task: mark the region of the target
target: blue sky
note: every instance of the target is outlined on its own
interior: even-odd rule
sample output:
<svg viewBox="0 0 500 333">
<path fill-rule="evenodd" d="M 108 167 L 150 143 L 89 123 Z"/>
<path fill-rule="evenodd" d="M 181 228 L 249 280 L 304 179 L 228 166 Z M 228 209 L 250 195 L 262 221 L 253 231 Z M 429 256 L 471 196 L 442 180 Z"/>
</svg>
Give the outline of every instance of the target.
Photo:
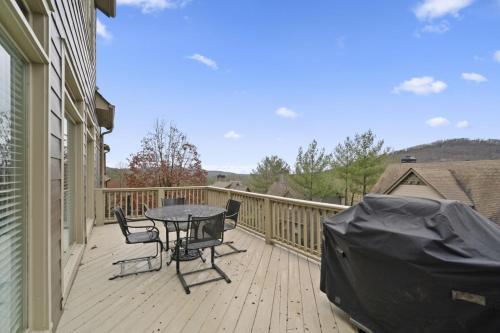
<svg viewBox="0 0 500 333">
<path fill-rule="evenodd" d="M 141 138 L 151 129 L 156 118 L 162 118 L 177 125 L 198 148 L 205 168 L 248 173 L 265 155 L 276 154 L 293 165 L 299 146 L 307 146 L 314 138 L 330 152 L 345 136 L 371 129 L 391 147 L 397 149 L 447 138 L 499 138 L 500 106 L 500 0 L 380 0 L 374 1 L 346 0 L 118 0 L 117 17 L 113 19 L 98 15 L 97 84 L 104 96 L 116 106 L 115 130 L 105 138 L 112 148 L 107 161 L 112 167 L 126 161 L 130 154 L 138 150 Z"/>
</svg>

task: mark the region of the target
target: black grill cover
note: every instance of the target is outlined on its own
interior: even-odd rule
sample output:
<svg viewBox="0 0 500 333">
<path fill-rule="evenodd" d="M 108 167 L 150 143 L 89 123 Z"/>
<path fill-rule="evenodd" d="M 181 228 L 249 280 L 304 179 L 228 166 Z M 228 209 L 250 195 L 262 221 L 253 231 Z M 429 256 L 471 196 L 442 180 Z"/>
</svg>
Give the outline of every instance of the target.
<svg viewBox="0 0 500 333">
<path fill-rule="evenodd" d="M 378 195 L 368 195 L 362 202 L 337 215 L 325 219 L 323 226 L 323 251 L 321 267 L 321 290 L 327 294 L 329 300 L 345 311 L 355 320 L 374 332 L 500 332 L 500 227 L 460 202 Z"/>
</svg>

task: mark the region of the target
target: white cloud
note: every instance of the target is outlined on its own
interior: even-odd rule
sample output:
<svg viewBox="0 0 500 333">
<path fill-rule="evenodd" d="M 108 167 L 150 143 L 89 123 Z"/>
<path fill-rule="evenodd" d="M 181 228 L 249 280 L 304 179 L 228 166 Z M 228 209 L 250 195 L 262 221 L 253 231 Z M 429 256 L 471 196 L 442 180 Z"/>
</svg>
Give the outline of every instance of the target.
<svg viewBox="0 0 500 333">
<path fill-rule="evenodd" d="M 450 29 L 449 25 L 447 22 L 443 21 L 443 22 L 436 24 L 427 24 L 420 30 L 425 33 L 443 34 L 449 31 Z"/>
<path fill-rule="evenodd" d="M 500 50 L 496 50 L 498 51 L 495 51 L 494 56 L 493 56 L 495 61 L 500 62 Z"/>
<path fill-rule="evenodd" d="M 447 15 L 458 16 L 460 11 L 465 8 L 471 5 L 474 0 L 425 0 L 419 3 L 414 10 L 416 17 L 421 20 L 429 20 L 445 16 Z"/>
<path fill-rule="evenodd" d="M 459 121 L 456 125 L 456 127 L 461 129 L 468 128 L 469 126 L 469 122 L 465 120 L 461 121 Z"/>
<path fill-rule="evenodd" d="M 297 113 L 294 111 L 285 107 L 281 107 L 276 110 L 276 114 L 281 117 L 285 118 L 289 118 L 292 119 L 298 117 L 298 113 Z"/>
<path fill-rule="evenodd" d="M 194 54 L 190 56 L 187 56 L 188 59 L 194 60 L 207 66 L 214 70 L 217 70 L 218 68 L 218 67 L 217 63 L 213 60 L 207 57 L 200 54 Z"/>
<path fill-rule="evenodd" d="M 125 5 L 132 6 L 140 8 L 142 12 L 146 14 L 167 9 L 173 9 L 182 7 L 188 4 L 192 0 L 117 0 L 118 5 Z"/>
<path fill-rule="evenodd" d="M 487 78 L 480 74 L 470 72 L 472 73 L 462 73 L 461 78 L 468 81 L 472 81 L 478 83 L 487 81 Z"/>
<path fill-rule="evenodd" d="M 110 40 L 112 37 L 112 36 L 109 32 L 104 24 L 97 18 L 96 21 L 96 34 L 106 40 Z"/>
<path fill-rule="evenodd" d="M 224 138 L 232 140 L 237 140 L 241 138 L 241 135 L 237 133 L 233 130 L 232 130 L 228 132 L 224 135 Z"/>
<path fill-rule="evenodd" d="M 450 123 L 448 119 L 441 117 L 437 117 L 429 119 L 426 122 L 427 125 L 431 127 L 437 127 L 446 126 Z"/>
<path fill-rule="evenodd" d="M 392 92 L 398 94 L 402 92 L 410 92 L 419 95 L 426 95 L 434 93 L 439 93 L 443 91 L 447 88 L 447 84 L 445 82 L 436 80 L 432 77 L 428 76 L 421 77 L 415 77 L 403 82 L 397 86 L 393 88 Z"/>
</svg>

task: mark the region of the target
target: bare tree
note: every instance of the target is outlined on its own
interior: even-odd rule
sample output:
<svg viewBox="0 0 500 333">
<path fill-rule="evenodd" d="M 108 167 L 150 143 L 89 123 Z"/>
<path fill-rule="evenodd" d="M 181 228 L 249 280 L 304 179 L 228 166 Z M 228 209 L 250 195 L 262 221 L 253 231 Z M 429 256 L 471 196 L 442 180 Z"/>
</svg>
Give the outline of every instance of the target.
<svg viewBox="0 0 500 333">
<path fill-rule="evenodd" d="M 127 176 L 128 186 L 159 186 L 164 187 L 188 185 L 202 185 L 206 183 L 206 172 L 202 169 L 201 162 L 196 146 L 189 142 L 186 135 L 172 124 L 168 125 L 162 120 L 157 119 L 153 130 L 142 140 L 141 149 L 138 153 L 132 155 L 129 161 L 129 166 L 131 173 Z"/>
</svg>

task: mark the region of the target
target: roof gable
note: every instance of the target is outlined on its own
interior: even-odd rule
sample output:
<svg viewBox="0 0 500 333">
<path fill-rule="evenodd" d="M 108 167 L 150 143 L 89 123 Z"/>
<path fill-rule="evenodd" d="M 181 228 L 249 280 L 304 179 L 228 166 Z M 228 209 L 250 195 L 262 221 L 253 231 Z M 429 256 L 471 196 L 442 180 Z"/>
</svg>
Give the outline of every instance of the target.
<svg viewBox="0 0 500 333">
<path fill-rule="evenodd" d="M 459 161 L 428 163 L 404 164 L 389 164 L 371 191 L 373 193 L 385 193 L 397 183 L 399 184 L 411 168 L 422 177 L 426 182 L 431 183 L 434 188 L 445 197 L 449 199 L 461 201 L 474 207 L 475 209 L 486 217 L 500 224 L 500 160 L 483 160 L 479 161 Z"/>
</svg>

